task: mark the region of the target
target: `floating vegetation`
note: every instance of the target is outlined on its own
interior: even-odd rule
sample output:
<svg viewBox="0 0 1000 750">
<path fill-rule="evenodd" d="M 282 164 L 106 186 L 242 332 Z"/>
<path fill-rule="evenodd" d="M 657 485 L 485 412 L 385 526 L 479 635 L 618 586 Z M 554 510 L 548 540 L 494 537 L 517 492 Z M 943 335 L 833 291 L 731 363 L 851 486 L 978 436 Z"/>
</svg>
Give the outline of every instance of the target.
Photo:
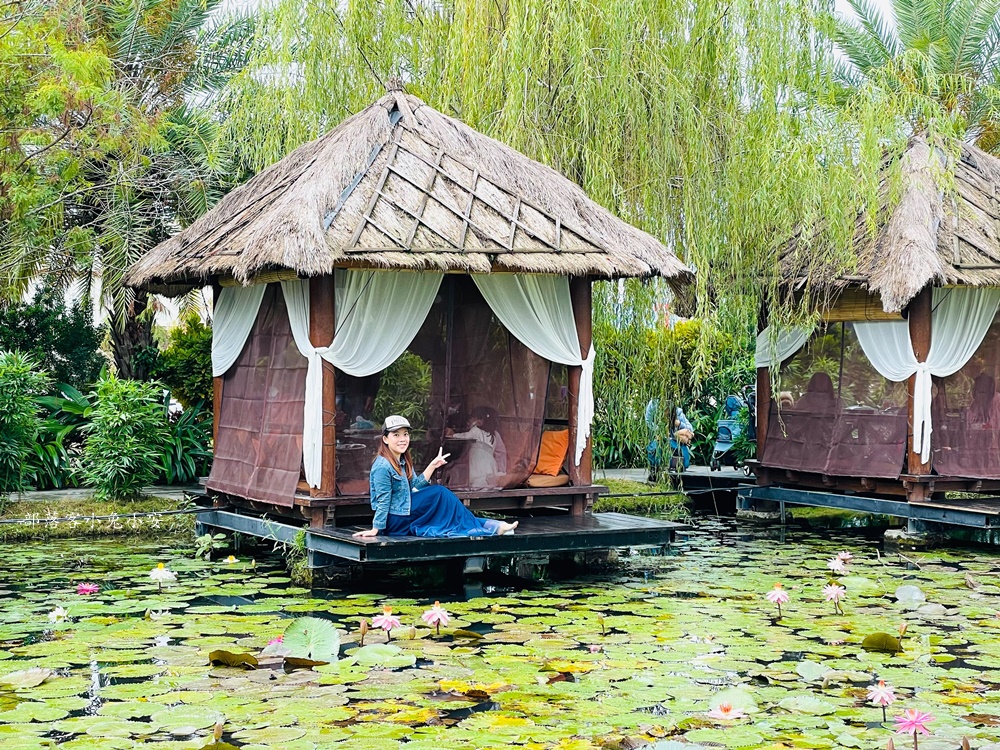
<svg viewBox="0 0 1000 750">
<path fill-rule="evenodd" d="M 1000 750 L 1000 671 L 1000 554 L 953 549 L 886 558 L 860 536 L 794 533 L 783 543 L 713 525 L 690 535 L 674 556 L 630 556 L 616 573 L 442 604 L 415 595 L 418 579 L 400 595 L 343 590 L 311 591 L 293 586 L 277 559 L 192 560 L 190 543 L 168 538 L 154 543 L 88 542 L 85 554 L 72 542 L 25 544 L 0 551 L 0 733 L 6 749 L 47 747 L 124 749 L 152 744 L 162 748 L 378 748 L 614 748 L 649 744 L 652 750 L 695 750 L 699 747 L 885 748 L 892 736 L 900 748 L 917 738 L 923 750 L 957 750 L 965 737 L 971 748 Z M 829 597 L 831 555 L 849 563 L 836 579 L 850 605 L 836 610 Z M 787 597 L 780 615 L 766 596 L 778 578 Z M 363 646 L 361 622 L 371 629 Z"/>
</svg>

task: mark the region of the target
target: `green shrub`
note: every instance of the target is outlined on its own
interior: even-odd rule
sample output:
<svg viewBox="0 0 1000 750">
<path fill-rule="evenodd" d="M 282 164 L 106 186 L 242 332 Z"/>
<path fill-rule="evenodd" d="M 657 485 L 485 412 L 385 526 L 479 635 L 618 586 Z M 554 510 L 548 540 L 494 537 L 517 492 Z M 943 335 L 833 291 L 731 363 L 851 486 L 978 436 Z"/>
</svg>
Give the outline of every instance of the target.
<svg viewBox="0 0 1000 750">
<path fill-rule="evenodd" d="M 696 320 L 675 322 L 670 328 L 654 312 L 665 292 L 659 286 L 631 280 L 622 286 L 612 281 L 595 285 L 593 338 L 597 354 L 594 374 L 595 412 L 592 434 L 594 464 L 598 467 L 638 467 L 647 466 L 646 447 L 651 439 L 644 418 L 646 404 L 653 398 L 683 407 L 697 434 L 691 447 L 693 463 L 707 464 L 712 454 L 717 422 L 728 394 L 740 392 L 755 381 L 751 337 L 737 341 Z"/>
<path fill-rule="evenodd" d="M 30 303 L 0 303 L 0 350 L 18 350 L 27 354 L 38 363 L 38 369 L 49 374 L 53 383 L 67 383 L 77 388 L 84 388 L 94 382 L 106 361 L 98 350 L 105 334 L 103 327 L 94 326 L 89 308 L 81 303 L 67 307 L 62 293 L 49 287 L 41 287 Z"/>
<path fill-rule="evenodd" d="M 35 399 L 49 387 L 49 379 L 46 373 L 37 370 L 35 360 L 19 351 L 0 352 L 0 494 L 19 492 L 25 488 L 26 460 L 32 451 L 41 423 L 38 404 Z"/>
<path fill-rule="evenodd" d="M 43 420 L 32 451 L 27 460 L 27 473 L 31 485 L 40 490 L 78 486 L 80 479 L 79 470 L 85 427 L 89 422 L 93 409 L 87 397 L 75 388 L 67 384 L 60 384 L 57 388 L 59 395 L 39 397 L 36 401 L 49 413 Z"/>
<path fill-rule="evenodd" d="M 90 423 L 86 429 L 81 472 L 87 485 L 95 488 L 98 499 L 123 500 L 140 497 L 142 488 L 157 478 L 161 468 L 161 445 L 166 442 L 168 435 L 165 421 L 161 385 L 122 379 L 106 371 L 98 381 L 92 395 L 93 410 Z"/>
<path fill-rule="evenodd" d="M 213 401 L 213 385 L 211 355 L 212 330 L 202 322 L 199 316 L 192 312 L 183 318 L 180 324 L 169 332 L 166 345 L 152 364 L 151 370 L 154 377 L 161 381 L 186 408 L 201 402 L 211 405 Z"/>
<path fill-rule="evenodd" d="M 398 414 L 406 417 L 415 430 L 422 429 L 425 425 L 426 413 L 430 401 L 431 379 L 431 364 L 409 351 L 405 352 L 383 372 L 374 406 L 374 413 L 379 420 L 390 414 Z M 353 419 L 356 415 L 348 414 L 348 418 Z"/>
<path fill-rule="evenodd" d="M 182 484 L 194 482 L 198 477 L 207 475 L 213 455 L 211 448 L 212 432 L 212 416 L 203 409 L 201 402 L 187 408 L 176 417 L 168 420 L 168 436 L 161 448 L 160 462 L 163 480 L 168 484 Z"/>
</svg>

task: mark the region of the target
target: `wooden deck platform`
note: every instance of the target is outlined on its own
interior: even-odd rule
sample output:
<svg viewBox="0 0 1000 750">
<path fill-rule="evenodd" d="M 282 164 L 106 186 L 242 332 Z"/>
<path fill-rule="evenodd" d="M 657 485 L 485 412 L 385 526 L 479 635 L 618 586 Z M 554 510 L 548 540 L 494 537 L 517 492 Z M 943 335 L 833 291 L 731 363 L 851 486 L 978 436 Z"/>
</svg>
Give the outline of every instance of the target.
<svg viewBox="0 0 1000 750">
<path fill-rule="evenodd" d="M 456 490 L 455 493 L 473 513 L 482 511 L 515 515 L 551 512 L 562 513 L 568 511 L 575 516 L 582 517 L 589 514 L 596 498 L 609 490 L 603 485 L 566 486 L 552 488 L 522 488 L 479 490 Z M 232 507 L 249 513 L 287 519 L 294 524 L 305 520 L 313 529 L 354 526 L 369 521 L 373 515 L 368 494 L 337 495 L 333 497 L 315 496 L 303 491 L 296 494 L 292 506 L 277 506 L 208 490 L 219 507 Z"/>
<path fill-rule="evenodd" d="M 265 539 L 289 543 L 304 529 L 312 567 L 319 567 L 331 562 L 330 558 L 359 562 L 409 562 L 485 556 L 514 556 L 524 554 L 567 552 L 633 546 L 667 545 L 673 540 L 676 532 L 690 527 L 683 524 L 617 513 L 601 513 L 578 516 L 567 513 L 534 517 L 521 517 L 516 534 L 479 538 L 460 537 L 452 538 L 380 537 L 365 539 L 353 538 L 352 532 L 365 527 L 327 528 L 302 527 L 222 508 L 198 514 L 199 534 L 217 530 L 235 532 Z"/>
</svg>

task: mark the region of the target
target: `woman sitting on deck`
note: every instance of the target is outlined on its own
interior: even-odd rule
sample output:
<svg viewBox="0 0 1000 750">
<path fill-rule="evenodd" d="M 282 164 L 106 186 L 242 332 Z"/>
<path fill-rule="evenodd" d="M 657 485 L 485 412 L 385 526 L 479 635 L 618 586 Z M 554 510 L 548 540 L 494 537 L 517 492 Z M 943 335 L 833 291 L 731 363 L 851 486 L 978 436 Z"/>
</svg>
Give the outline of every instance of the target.
<svg viewBox="0 0 1000 750">
<path fill-rule="evenodd" d="M 370 473 L 370 500 L 374 514 L 373 528 L 355 533 L 354 537 L 374 537 L 381 533 L 393 536 L 445 537 L 498 535 L 512 533 L 518 524 L 478 518 L 469 511 L 455 494 L 443 486 L 430 484 L 430 478 L 436 469 L 447 463 L 448 454 L 443 455 L 441 449 L 422 474 L 415 474 L 408 450 L 410 441 L 409 423 L 403 416 L 393 415 L 385 419 L 381 444 Z"/>
</svg>

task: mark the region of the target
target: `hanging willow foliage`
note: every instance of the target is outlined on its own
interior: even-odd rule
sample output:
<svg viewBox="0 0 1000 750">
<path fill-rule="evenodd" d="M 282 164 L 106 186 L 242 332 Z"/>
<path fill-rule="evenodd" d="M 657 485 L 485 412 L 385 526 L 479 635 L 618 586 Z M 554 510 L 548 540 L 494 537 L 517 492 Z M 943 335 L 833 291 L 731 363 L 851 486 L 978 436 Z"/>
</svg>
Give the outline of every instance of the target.
<svg viewBox="0 0 1000 750">
<path fill-rule="evenodd" d="M 675 352 L 656 351 L 664 372 L 683 372 L 688 383 L 666 378 L 654 388 L 671 400 L 698 389 L 718 363 L 708 354 L 727 341 L 747 346 L 761 308 L 775 321 L 807 316 L 825 297 L 831 269 L 849 272 L 854 259 L 848 249 L 859 210 L 877 205 L 877 171 L 888 149 L 900 148 L 905 130 L 889 101 L 874 91 L 838 108 L 832 51 L 817 34 L 815 20 L 832 11 L 832 0 L 372 0 L 318 1 L 276 0 L 260 20 L 253 64 L 235 81 L 222 104 L 234 142 L 251 170 L 258 171 L 380 98 L 390 77 L 401 76 L 408 90 L 436 108 L 566 174 L 617 215 L 661 239 L 698 273 L 695 288 L 686 303 L 688 313 L 701 319 L 699 355 L 679 368 Z M 634 324 L 666 291 L 655 282 L 632 281 L 596 287 L 594 328 L 628 340 L 618 350 L 647 356 L 649 324 Z M 778 256 L 798 232 L 804 278 L 795 296 L 779 284 Z M 614 382 L 596 382 L 599 394 L 618 388 L 623 401 L 639 403 L 626 372 Z M 641 412 L 614 438 L 634 445 L 644 431 Z"/>
<path fill-rule="evenodd" d="M 808 247 L 826 259 L 841 257 L 844 268 L 852 261 L 846 250 L 859 205 L 874 198 L 876 169 L 897 120 L 886 110 L 855 104 L 848 116 L 825 103 L 832 100 L 830 51 L 818 42 L 812 20 L 830 7 L 826 0 L 498 0 L 350 0 L 344 3 L 277 0 L 260 21 L 254 62 L 235 83 L 224 103 L 233 138 L 251 169 L 261 169 L 381 97 L 390 76 L 401 75 L 409 91 L 435 107 L 565 173 L 604 206 L 664 241 L 698 271 L 695 312 L 705 321 L 746 326 L 765 300 L 777 315 L 791 307 L 778 290 L 777 252 L 798 227 L 816 227 Z"/>
</svg>

